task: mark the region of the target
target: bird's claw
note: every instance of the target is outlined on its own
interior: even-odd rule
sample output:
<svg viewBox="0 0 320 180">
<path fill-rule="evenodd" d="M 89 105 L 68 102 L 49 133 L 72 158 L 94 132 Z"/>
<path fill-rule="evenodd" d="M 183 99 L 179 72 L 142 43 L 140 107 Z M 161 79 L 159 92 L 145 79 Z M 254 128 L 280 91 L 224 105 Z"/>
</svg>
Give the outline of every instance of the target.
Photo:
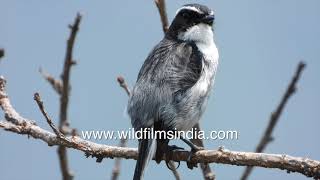
<svg viewBox="0 0 320 180">
<path fill-rule="evenodd" d="M 180 167 L 180 161 L 178 161 L 178 163 L 177 167 L 174 166 L 174 162 L 172 160 L 171 162 L 173 163 L 170 163 L 170 160 L 168 160 L 167 162 L 166 160 L 166 165 L 168 168 L 169 169 L 172 171 L 174 171 Z"/>
<path fill-rule="evenodd" d="M 186 162 L 187 163 L 187 167 L 190 169 L 193 169 L 194 167 L 198 167 L 197 163 L 191 162 L 191 160 L 194 155 L 197 151 L 204 150 L 204 147 L 194 145 L 194 146 L 191 150 L 189 154 L 188 158 Z"/>
<path fill-rule="evenodd" d="M 170 163 L 170 162 L 172 158 L 173 154 L 175 151 L 184 150 L 184 148 L 176 146 L 177 145 L 173 145 L 169 146 L 168 144 L 167 149 L 167 150 L 165 154 L 166 154 L 166 159 L 165 161 L 168 168 L 173 171 L 179 168 L 180 164 L 180 161 L 178 161 L 178 166 L 176 167 L 171 167 L 175 165 L 172 163 Z"/>
</svg>

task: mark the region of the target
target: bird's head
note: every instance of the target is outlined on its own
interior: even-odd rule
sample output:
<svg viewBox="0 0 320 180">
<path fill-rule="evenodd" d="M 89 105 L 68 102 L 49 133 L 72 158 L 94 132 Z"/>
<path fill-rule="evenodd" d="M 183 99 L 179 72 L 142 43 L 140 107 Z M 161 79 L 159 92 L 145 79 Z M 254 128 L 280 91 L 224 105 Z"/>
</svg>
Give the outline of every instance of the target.
<svg viewBox="0 0 320 180">
<path fill-rule="evenodd" d="M 191 41 L 198 42 L 205 41 L 208 36 L 212 36 L 213 32 L 212 33 L 212 28 L 214 21 L 214 12 L 207 7 L 203 5 L 197 4 L 186 4 L 177 10 L 176 15 L 167 33 L 168 38 L 173 38 L 185 41 Z"/>
</svg>

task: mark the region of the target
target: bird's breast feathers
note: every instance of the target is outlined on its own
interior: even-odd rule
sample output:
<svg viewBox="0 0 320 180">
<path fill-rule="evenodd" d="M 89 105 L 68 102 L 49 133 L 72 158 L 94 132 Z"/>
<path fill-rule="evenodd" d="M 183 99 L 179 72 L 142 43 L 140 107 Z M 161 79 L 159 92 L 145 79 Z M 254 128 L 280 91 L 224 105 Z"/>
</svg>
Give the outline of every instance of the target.
<svg viewBox="0 0 320 180">
<path fill-rule="evenodd" d="M 187 39 L 195 41 L 195 43 L 199 51 L 202 53 L 203 57 L 203 62 L 201 75 L 198 81 L 194 86 L 192 89 L 195 93 L 199 93 L 200 97 L 201 96 L 207 93 L 214 80 L 214 77 L 217 69 L 219 56 L 218 50 L 213 39 L 213 32 L 210 26 L 206 25 L 201 25 L 201 24 L 196 27 L 195 26 L 195 30 L 188 30 L 194 32 L 189 34 L 185 33 L 184 37 L 187 41 Z"/>
</svg>

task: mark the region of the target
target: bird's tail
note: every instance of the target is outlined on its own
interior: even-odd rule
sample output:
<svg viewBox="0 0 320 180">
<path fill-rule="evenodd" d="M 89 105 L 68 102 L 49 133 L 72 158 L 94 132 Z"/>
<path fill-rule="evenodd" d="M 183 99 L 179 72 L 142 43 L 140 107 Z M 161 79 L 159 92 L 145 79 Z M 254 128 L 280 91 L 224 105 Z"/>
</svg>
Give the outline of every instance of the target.
<svg viewBox="0 0 320 180">
<path fill-rule="evenodd" d="M 133 180 L 141 180 L 143 175 L 143 173 L 147 165 L 153 157 L 156 151 L 157 144 L 155 138 L 153 139 L 144 139 L 140 140 L 138 150 L 139 151 L 138 158 L 135 169 Z"/>
</svg>

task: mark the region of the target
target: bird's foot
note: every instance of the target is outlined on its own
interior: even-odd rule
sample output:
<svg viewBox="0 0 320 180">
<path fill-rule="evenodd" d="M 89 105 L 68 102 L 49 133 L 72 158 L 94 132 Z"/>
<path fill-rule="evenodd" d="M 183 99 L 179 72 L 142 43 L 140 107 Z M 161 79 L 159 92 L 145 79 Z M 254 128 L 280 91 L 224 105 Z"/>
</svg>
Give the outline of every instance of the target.
<svg viewBox="0 0 320 180">
<path fill-rule="evenodd" d="M 204 148 L 199 146 L 197 146 L 193 144 L 193 146 L 190 152 L 189 151 L 189 156 L 186 162 L 187 163 L 187 167 L 190 169 L 193 169 L 194 167 L 198 167 L 197 163 L 192 162 L 191 160 L 194 155 L 197 151 L 204 150 Z"/>
<path fill-rule="evenodd" d="M 176 168 L 175 166 L 172 160 L 171 161 L 174 152 L 182 150 L 184 150 L 184 148 L 176 146 L 177 145 L 173 145 L 169 146 L 168 144 L 167 149 L 165 153 L 166 155 L 166 164 L 169 169 L 173 171 L 174 170 L 178 169 L 180 165 L 180 161 L 179 160 L 178 164 Z"/>
</svg>

